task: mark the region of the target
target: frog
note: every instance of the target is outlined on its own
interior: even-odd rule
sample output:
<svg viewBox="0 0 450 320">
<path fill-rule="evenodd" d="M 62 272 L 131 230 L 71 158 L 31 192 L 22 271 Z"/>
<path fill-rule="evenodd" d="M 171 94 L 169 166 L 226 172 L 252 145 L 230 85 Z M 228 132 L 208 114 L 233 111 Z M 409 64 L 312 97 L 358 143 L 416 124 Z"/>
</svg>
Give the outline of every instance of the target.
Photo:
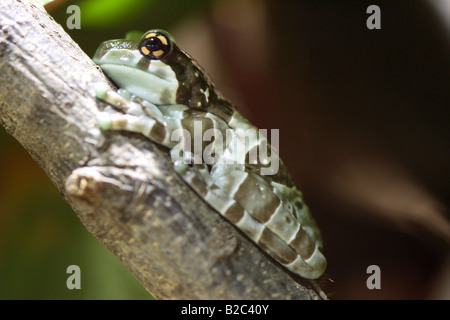
<svg viewBox="0 0 450 320">
<path fill-rule="evenodd" d="M 104 131 L 121 131 L 138 133 L 167 150 L 171 157 L 176 174 L 202 199 L 226 220 L 243 233 L 261 249 L 289 271 L 305 279 L 316 279 L 322 276 L 328 264 L 323 253 L 323 239 L 318 227 L 294 182 L 280 158 L 276 148 L 269 142 L 265 134 L 241 115 L 235 106 L 220 93 L 208 75 L 193 58 L 179 47 L 170 33 L 161 29 L 151 29 L 138 38 L 109 40 L 100 44 L 93 57 L 94 61 L 119 89 L 113 90 L 106 85 L 96 85 L 96 97 L 117 111 L 113 113 L 104 111 L 98 113 L 97 120 L 98 127 Z"/>
</svg>

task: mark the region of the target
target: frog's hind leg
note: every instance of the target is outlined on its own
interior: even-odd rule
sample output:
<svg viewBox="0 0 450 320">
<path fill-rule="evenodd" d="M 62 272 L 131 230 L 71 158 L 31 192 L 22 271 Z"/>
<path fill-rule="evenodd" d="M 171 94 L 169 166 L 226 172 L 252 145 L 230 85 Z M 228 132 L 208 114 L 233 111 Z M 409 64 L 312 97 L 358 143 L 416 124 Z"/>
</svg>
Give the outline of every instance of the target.
<svg viewBox="0 0 450 320">
<path fill-rule="evenodd" d="M 204 165 L 191 165 L 180 164 L 175 166 L 177 172 L 187 184 L 211 206 L 227 219 L 237 226 L 256 243 L 263 231 L 264 227 L 251 217 L 244 208 L 215 184 L 210 175 L 208 168 Z"/>
<path fill-rule="evenodd" d="M 211 172 L 213 181 L 222 191 L 239 204 L 253 220 L 260 224 L 262 231 L 258 238 L 252 239 L 267 251 L 286 267 L 292 271 L 306 278 L 314 279 L 322 275 L 326 266 L 326 259 L 320 251 L 321 242 L 304 228 L 303 223 L 308 224 L 309 220 L 298 219 L 290 203 L 284 201 L 274 193 L 273 186 L 256 174 L 247 170 L 243 167 L 238 165 L 215 165 Z M 274 253 L 269 249 L 265 248 L 269 244 L 272 248 L 276 247 L 279 251 Z M 239 227 L 246 224 L 245 220 L 235 223 Z M 282 257 L 276 258 L 280 251 L 284 253 Z"/>
<path fill-rule="evenodd" d="M 303 195 L 295 186 L 289 187 L 285 185 L 273 182 L 271 184 L 275 193 L 282 199 L 289 203 L 293 206 L 292 210 L 294 214 L 297 218 L 297 220 L 302 221 L 302 225 L 307 233 L 313 238 L 314 238 L 321 249 L 323 246 L 323 242 L 321 234 L 319 229 L 310 212 L 308 207 L 303 200 Z"/>
<path fill-rule="evenodd" d="M 174 142 L 170 140 L 171 135 L 171 131 L 162 123 L 156 119 L 146 117 L 146 118 L 134 116 L 133 115 L 117 113 L 118 114 L 112 114 L 105 112 L 98 113 L 97 120 L 98 126 L 103 130 L 124 130 L 139 133 L 147 137 L 157 143 L 167 147 L 173 147 Z"/>
<path fill-rule="evenodd" d="M 248 236 L 275 259 L 290 270 L 306 278 L 317 278 L 322 274 L 326 264 L 325 259 L 312 240 L 304 231 L 293 215 L 285 207 L 278 198 L 271 190 L 271 186 L 262 179 L 258 179 L 251 173 L 240 170 L 234 170 L 233 166 L 224 166 L 225 170 L 214 170 L 213 176 L 205 165 L 197 165 L 191 166 L 180 164 L 175 167 L 183 180 L 187 183 L 211 206 Z"/>
</svg>

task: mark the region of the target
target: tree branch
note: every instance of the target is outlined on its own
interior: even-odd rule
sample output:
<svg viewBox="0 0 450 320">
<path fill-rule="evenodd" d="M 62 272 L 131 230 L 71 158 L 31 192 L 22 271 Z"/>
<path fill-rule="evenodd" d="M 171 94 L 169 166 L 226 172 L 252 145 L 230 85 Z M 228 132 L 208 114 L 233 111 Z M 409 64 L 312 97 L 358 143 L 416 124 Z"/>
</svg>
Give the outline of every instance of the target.
<svg viewBox="0 0 450 320">
<path fill-rule="evenodd" d="M 0 123 L 21 143 L 44 170 L 63 196 L 71 205 L 86 228 L 120 259 L 151 294 L 160 299 L 314 299 L 327 298 L 314 282 L 306 281 L 292 275 L 278 265 L 197 196 L 174 172 L 167 151 L 136 134 L 101 132 L 96 125 L 96 113 L 105 106 L 95 99 L 93 83 L 107 81 L 97 67 L 37 3 L 31 1 L 1 0 L 0 7 Z"/>
</svg>

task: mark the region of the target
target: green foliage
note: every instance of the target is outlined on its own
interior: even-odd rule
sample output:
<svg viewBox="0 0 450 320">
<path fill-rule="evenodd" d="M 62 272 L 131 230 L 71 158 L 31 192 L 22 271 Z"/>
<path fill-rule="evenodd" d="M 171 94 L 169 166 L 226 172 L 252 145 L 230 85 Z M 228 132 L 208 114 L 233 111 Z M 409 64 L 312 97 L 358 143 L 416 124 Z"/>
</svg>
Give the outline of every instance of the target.
<svg viewBox="0 0 450 320">
<path fill-rule="evenodd" d="M 144 33 L 144 31 L 137 30 L 134 30 L 127 32 L 125 36 L 125 39 L 130 40 L 137 40 L 141 38 Z"/>
<path fill-rule="evenodd" d="M 47 5 L 48 4 L 55 1 L 56 0 L 38 0 L 38 3 L 42 5 L 43 6 Z"/>
<path fill-rule="evenodd" d="M 129 17 L 134 17 L 139 14 L 140 9 L 159 1 L 155 0 L 130 0 L 126 1 L 120 0 L 85 0 L 78 3 L 81 10 L 83 19 L 83 24 L 87 26 L 94 26 L 99 27 L 112 26 L 123 20 L 128 20 Z"/>
</svg>

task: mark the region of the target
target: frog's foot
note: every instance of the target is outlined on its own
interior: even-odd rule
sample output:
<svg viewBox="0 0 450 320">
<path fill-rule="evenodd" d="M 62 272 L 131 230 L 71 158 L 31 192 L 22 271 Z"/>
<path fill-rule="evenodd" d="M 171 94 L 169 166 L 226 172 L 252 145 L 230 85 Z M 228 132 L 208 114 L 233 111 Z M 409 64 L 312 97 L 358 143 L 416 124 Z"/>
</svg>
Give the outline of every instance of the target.
<svg viewBox="0 0 450 320">
<path fill-rule="evenodd" d="M 101 100 L 105 100 L 108 91 L 111 90 L 109 86 L 105 83 L 103 82 L 99 82 L 94 84 L 94 88 L 96 97 Z"/>
<path fill-rule="evenodd" d="M 97 98 L 107 103 L 121 111 L 127 113 L 137 115 L 142 115 L 142 107 L 136 103 L 132 102 L 120 94 L 110 88 L 107 84 L 103 83 L 96 83 L 94 86 L 95 94 Z"/>
<path fill-rule="evenodd" d="M 173 147 L 173 143 L 170 139 L 170 130 L 167 130 L 164 124 L 155 119 L 149 118 L 145 118 L 127 114 L 117 113 L 112 114 L 105 112 L 100 112 L 97 116 L 97 124 L 100 129 L 105 130 L 121 130 L 139 133 L 153 141 L 164 146 Z"/>
</svg>

